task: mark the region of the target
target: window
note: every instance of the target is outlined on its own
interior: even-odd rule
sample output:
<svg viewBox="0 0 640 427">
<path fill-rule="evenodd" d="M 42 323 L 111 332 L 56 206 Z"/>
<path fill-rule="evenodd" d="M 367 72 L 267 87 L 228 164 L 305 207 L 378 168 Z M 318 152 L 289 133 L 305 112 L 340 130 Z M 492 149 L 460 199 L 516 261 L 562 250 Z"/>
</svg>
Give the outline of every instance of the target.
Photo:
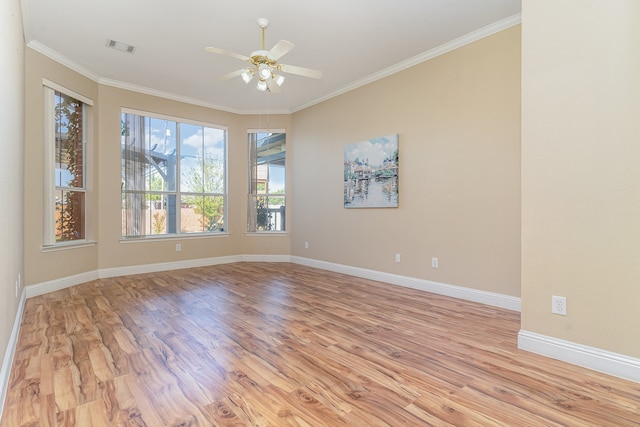
<svg viewBox="0 0 640 427">
<path fill-rule="evenodd" d="M 138 115 L 133 112 L 123 112 L 121 136 L 122 156 L 122 236 L 127 238 L 225 232 L 226 190 L 226 163 L 227 133 L 225 129 L 203 124 L 176 121 L 169 118 Z"/>
<path fill-rule="evenodd" d="M 285 231 L 285 202 L 286 198 L 285 189 L 286 133 L 260 132 L 250 132 L 248 136 L 249 144 L 249 186 L 248 219 L 248 231 L 252 232 L 275 231 Z"/>
<path fill-rule="evenodd" d="M 89 113 L 92 101 L 80 95 L 59 86 L 51 82 L 45 81 L 44 92 L 45 136 L 45 185 L 49 190 L 45 192 L 45 231 L 44 242 L 45 246 L 77 241 L 86 240 L 86 201 L 87 185 L 86 138 Z"/>
</svg>

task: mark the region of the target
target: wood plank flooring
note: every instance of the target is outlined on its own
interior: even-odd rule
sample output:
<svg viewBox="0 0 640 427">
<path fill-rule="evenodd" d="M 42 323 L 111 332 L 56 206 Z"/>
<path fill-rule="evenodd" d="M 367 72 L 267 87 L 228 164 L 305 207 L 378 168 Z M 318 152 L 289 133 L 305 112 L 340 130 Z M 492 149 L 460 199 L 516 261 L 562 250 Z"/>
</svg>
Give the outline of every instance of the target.
<svg viewBox="0 0 640 427">
<path fill-rule="evenodd" d="M 287 263 L 239 263 L 98 280 L 27 300 L 1 427 L 34 426 L 436 426 L 640 426 L 640 385 L 516 349 L 519 313 Z"/>
</svg>

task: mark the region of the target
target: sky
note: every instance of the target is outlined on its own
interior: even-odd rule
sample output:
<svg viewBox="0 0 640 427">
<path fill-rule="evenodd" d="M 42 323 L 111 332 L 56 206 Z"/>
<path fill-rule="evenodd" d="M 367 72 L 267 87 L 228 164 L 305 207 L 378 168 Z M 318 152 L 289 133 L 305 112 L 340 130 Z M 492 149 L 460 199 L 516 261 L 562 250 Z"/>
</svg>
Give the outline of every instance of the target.
<svg viewBox="0 0 640 427">
<path fill-rule="evenodd" d="M 345 161 L 354 161 L 356 158 L 361 160 L 368 159 L 369 165 L 374 166 L 380 165 L 385 158 L 391 157 L 396 149 L 398 149 L 398 135 L 396 134 L 370 139 L 368 140 L 346 145 L 344 156 Z"/>
</svg>

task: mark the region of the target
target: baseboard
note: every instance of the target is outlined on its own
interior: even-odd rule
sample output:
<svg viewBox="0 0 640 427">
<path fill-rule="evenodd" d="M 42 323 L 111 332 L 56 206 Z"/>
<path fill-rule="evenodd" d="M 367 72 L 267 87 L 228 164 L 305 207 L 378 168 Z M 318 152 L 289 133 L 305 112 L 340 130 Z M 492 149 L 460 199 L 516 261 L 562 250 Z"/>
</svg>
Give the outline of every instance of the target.
<svg viewBox="0 0 640 427">
<path fill-rule="evenodd" d="M 59 290 L 87 282 L 99 278 L 99 273 L 95 270 L 75 275 L 40 283 L 38 284 L 26 286 L 25 289 L 27 298 L 42 295 Z"/>
<path fill-rule="evenodd" d="M 8 342 L 0 372 L 0 420 L 2 417 L 6 397 L 9 387 L 10 376 L 19 336 L 21 322 L 26 299 L 26 289 L 23 289 L 19 300 L 12 331 Z"/>
<path fill-rule="evenodd" d="M 291 255 L 242 255 L 242 262 L 291 262 Z"/>
<path fill-rule="evenodd" d="M 128 275 L 150 273 L 163 271 L 183 269 L 230 263 L 239 262 L 243 261 L 243 256 L 237 255 L 235 256 L 228 256 L 198 259 L 160 263 L 130 266 L 102 269 L 99 270 L 99 278 L 118 277 Z"/>
<path fill-rule="evenodd" d="M 294 256 L 295 257 L 291 257 L 291 262 L 312 267 L 382 282 L 437 294 L 480 303 L 519 312 L 521 309 L 521 299 L 516 297 L 452 285 L 444 283 L 404 276 L 329 262 Z"/>
<path fill-rule="evenodd" d="M 634 358 L 616 353 L 555 338 L 520 329 L 518 336 L 518 348 L 552 358 L 587 368 L 621 378 L 640 383 L 640 359 Z"/>
</svg>

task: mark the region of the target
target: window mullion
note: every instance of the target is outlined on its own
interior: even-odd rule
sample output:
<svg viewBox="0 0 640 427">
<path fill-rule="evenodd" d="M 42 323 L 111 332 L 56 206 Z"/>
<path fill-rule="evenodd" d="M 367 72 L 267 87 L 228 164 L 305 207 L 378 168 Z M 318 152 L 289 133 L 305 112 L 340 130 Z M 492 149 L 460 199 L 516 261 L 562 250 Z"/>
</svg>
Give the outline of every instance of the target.
<svg viewBox="0 0 640 427">
<path fill-rule="evenodd" d="M 176 123 L 176 161 L 175 182 L 176 212 L 175 218 L 176 226 L 176 234 L 182 234 L 181 222 L 181 218 L 182 214 L 181 209 L 182 204 L 181 185 L 181 144 L 181 128 L 180 123 Z"/>
</svg>

